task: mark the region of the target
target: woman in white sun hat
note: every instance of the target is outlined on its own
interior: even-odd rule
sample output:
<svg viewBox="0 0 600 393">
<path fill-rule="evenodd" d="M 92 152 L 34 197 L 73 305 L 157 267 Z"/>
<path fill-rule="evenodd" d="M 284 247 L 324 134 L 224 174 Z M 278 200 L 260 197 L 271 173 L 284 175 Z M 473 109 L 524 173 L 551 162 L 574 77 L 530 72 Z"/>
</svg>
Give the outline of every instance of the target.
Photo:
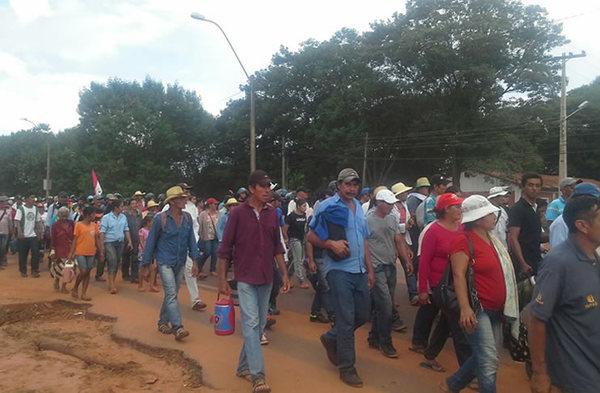
<svg viewBox="0 0 600 393">
<path fill-rule="evenodd" d="M 496 377 L 498 366 L 498 349 L 500 344 L 503 320 L 511 323 L 513 337 L 518 337 L 518 311 L 516 281 L 510 258 L 505 247 L 490 231 L 494 229 L 500 208 L 493 205 L 483 196 L 474 195 L 465 199 L 462 204 L 464 233 L 455 238 L 451 246 L 450 253 L 456 293 L 460 307 L 460 324 L 466 331 L 472 350 L 472 355 L 457 371 L 443 382 L 441 387 L 443 392 L 458 392 L 467 386 L 474 377 L 478 378 L 481 393 L 496 392 Z M 475 285 L 482 309 L 476 313 L 471 309 L 467 292 L 466 273 L 469 262 L 473 265 Z M 471 260 L 469 248 L 469 241 L 471 242 L 474 254 Z"/>
</svg>

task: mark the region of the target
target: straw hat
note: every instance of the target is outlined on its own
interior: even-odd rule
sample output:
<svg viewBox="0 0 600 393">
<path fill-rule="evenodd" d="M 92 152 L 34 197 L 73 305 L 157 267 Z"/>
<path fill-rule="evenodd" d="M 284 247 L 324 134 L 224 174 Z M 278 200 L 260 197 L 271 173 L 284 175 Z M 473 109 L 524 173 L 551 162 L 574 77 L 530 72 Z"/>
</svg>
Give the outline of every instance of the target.
<svg viewBox="0 0 600 393">
<path fill-rule="evenodd" d="M 178 186 L 173 186 L 166 191 L 166 198 L 164 202 L 164 203 L 168 203 L 170 200 L 181 197 L 186 197 L 186 199 L 189 195 L 182 187 Z"/>
</svg>

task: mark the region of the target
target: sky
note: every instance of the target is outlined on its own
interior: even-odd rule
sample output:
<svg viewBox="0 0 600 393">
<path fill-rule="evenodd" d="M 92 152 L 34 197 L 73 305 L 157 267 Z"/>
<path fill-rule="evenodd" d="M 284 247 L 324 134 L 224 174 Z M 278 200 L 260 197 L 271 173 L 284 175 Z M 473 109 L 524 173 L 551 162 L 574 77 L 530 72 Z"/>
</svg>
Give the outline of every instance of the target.
<svg viewBox="0 0 600 393">
<path fill-rule="evenodd" d="M 35 123 L 47 123 L 55 133 L 78 124 L 77 106 L 80 92 L 89 86 L 92 81 L 104 83 L 110 78 L 141 81 L 148 76 L 165 84 L 176 83 L 199 94 L 203 107 L 216 116 L 226 107 L 228 101 L 242 97 L 239 87 L 247 80 L 222 34 L 215 25 L 189 18 L 192 12 L 197 12 L 218 23 L 225 31 L 249 74 L 268 67 L 272 57 L 282 45 L 297 51 L 300 43 L 309 39 L 326 40 L 343 27 L 353 28 L 361 32 L 369 30 L 370 22 L 389 19 L 395 12 L 404 12 L 404 1 L 374 0 L 306 0 L 302 1 L 260 0 L 222 0 L 218 1 L 196 0 L 0 0 L 0 135 L 32 127 L 23 117 Z M 596 43 L 600 32 L 600 4 L 595 0 L 525 0 L 525 4 L 538 4 L 547 9 L 550 19 L 563 23 L 563 32 L 571 43 L 556 50 L 555 54 L 586 51 L 587 57 L 570 60 L 566 65 L 570 89 L 592 82 L 600 73 L 600 46 Z"/>
</svg>

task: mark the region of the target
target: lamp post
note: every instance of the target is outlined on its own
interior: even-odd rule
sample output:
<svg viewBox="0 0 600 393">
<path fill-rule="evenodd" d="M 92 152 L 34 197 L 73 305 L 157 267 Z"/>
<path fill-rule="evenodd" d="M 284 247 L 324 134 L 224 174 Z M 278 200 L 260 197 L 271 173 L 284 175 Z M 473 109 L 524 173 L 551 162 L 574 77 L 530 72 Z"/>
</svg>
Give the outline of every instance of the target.
<svg viewBox="0 0 600 393">
<path fill-rule="evenodd" d="M 50 190 L 51 189 L 50 170 L 50 141 L 48 138 L 46 145 L 47 149 L 46 166 L 46 179 L 44 179 L 43 183 L 43 187 L 45 191 L 45 194 L 46 200 L 48 199 Z M 24 117 L 20 119 L 31 124 L 36 128 L 38 127 L 38 124 Z"/>
<path fill-rule="evenodd" d="M 252 173 L 256 168 L 256 145 L 255 138 L 256 140 L 255 119 L 255 97 L 253 84 L 244 66 L 227 36 L 225 32 L 218 23 L 209 19 L 198 13 L 194 12 L 189 16 L 194 19 L 210 23 L 216 26 L 221 32 L 225 38 L 235 56 L 245 75 L 250 86 L 250 167 Z"/>
<path fill-rule="evenodd" d="M 583 101 L 577 108 L 577 109 L 568 115 L 566 115 L 566 105 L 561 105 L 561 122 L 560 127 L 559 150 L 559 180 L 564 178 L 568 176 L 567 165 L 567 119 L 585 107 L 588 103 L 588 101 Z"/>
</svg>

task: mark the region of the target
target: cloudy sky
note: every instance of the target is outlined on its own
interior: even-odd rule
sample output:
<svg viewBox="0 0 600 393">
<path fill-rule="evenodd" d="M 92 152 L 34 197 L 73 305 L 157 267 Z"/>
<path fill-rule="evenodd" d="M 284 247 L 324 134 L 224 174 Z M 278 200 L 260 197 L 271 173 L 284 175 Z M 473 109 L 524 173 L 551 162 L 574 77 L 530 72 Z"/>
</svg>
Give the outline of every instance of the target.
<svg viewBox="0 0 600 393">
<path fill-rule="evenodd" d="M 79 92 L 93 81 L 104 82 L 111 77 L 140 81 L 149 76 L 166 84 L 177 82 L 187 89 L 195 90 L 201 97 L 204 108 L 217 116 L 229 100 L 241 97 L 239 86 L 245 82 L 245 77 L 222 35 L 215 26 L 189 18 L 190 12 L 198 12 L 219 23 L 228 35 L 249 74 L 266 67 L 281 45 L 297 50 L 299 43 L 310 38 L 324 40 L 344 26 L 366 31 L 370 22 L 389 18 L 393 13 L 404 9 L 404 1 L 376 0 L 306 0 L 299 2 L 277 0 L 223 0 L 217 1 L 195 0 L 0 0 L 0 135 L 31 127 L 20 118 L 27 118 L 36 123 L 48 123 L 55 132 L 76 125 L 78 121 L 77 108 Z M 600 4 L 595 0 L 525 0 L 529 4 L 540 4 L 548 10 L 551 19 L 563 22 L 565 36 L 572 42 L 555 53 L 587 51 L 587 57 L 569 61 L 567 70 L 571 88 L 589 83 L 600 74 L 600 46 L 596 43 L 600 32 Z"/>
</svg>

